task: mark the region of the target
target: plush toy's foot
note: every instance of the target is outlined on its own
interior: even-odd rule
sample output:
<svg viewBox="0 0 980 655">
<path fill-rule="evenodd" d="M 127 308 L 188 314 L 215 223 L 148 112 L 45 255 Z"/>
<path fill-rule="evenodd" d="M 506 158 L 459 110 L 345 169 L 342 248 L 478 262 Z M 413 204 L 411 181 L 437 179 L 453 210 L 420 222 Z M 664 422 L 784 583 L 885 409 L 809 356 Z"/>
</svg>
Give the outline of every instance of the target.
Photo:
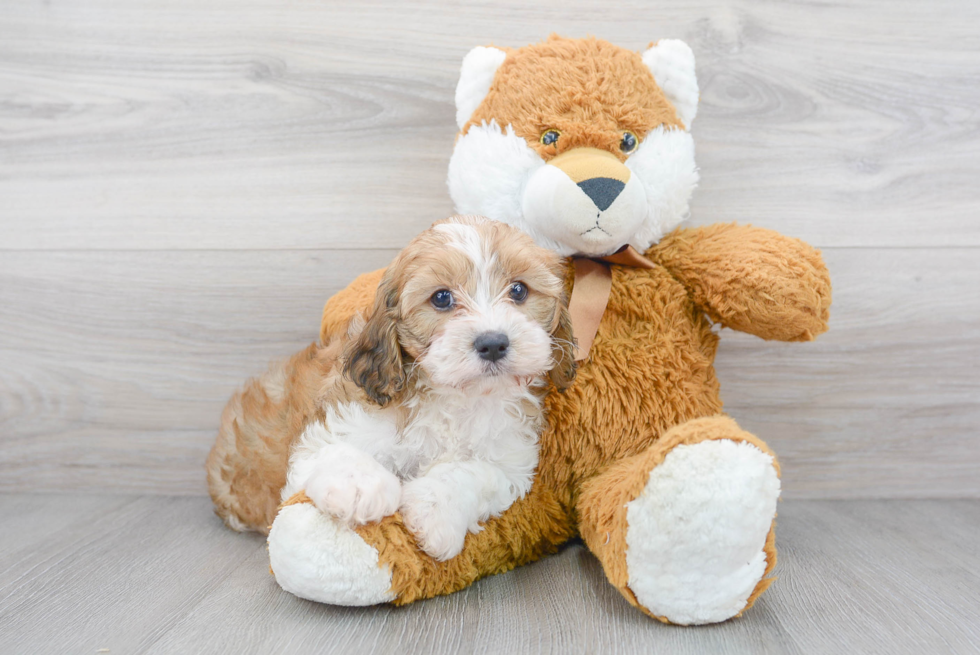
<svg viewBox="0 0 980 655">
<path fill-rule="evenodd" d="M 395 595 L 392 591 L 392 573 L 388 566 L 380 563 L 378 551 L 344 523 L 326 515 L 310 503 L 302 502 L 283 507 L 274 520 L 268 538 L 270 565 L 277 581 L 284 590 L 305 599 L 337 605 L 358 606 L 378 604 L 394 600 Z"/>
<path fill-rule="evenodd" d="M 502 514 L 483 523 L 481 532 L 467 534 L 462 551 L 450 560 L 438 561 L 423 552 L 397 512 L 377 522 L 350 528 L 320 512 L 302 492 L 287 501 L 273 522 L 268 541 L 271 568 L 283 589 L 303 598 L 338 605 L 367 605 L 389 602 L 399 605 L 454 592 L 485 576 L 503 572 L 552 552 L 574 534 L 574 527 L 566 511 L 557 501 L 552 492 L 536 480 L 529 493 Z"/>
<path fill-rule="evenodd" d="M 765 577 L 775 565 L 774 521 L 780 485 L 775 461 L 763 442 L 743 431 L 728 417 L 711 417 L 676 426 L 645 453 L 618 463 L 586 485 L 580 504 L 583 537 L 602 562 L 609 578 L 629 600 L 656 618 L 678 624 L 700 624 L 724 621 L 745 611 L 772 581 Z"/>
<path fill-rule="evenodd" d="M 650 474 L 648 483 L 636 499 L 627 504 L 626 561 L 630 580 L 629 585 L 639 602 L 652 613 L 682 624 L 713 623 L 731 618 L 743 610 L 750 595 L 765 574 L 767 561 L 764 545 L 774 519 L 779 488 L 779 481 L 770 456 L 749 443 L 727 440 L 716 440 L 675 447 Z"/>
</svg>

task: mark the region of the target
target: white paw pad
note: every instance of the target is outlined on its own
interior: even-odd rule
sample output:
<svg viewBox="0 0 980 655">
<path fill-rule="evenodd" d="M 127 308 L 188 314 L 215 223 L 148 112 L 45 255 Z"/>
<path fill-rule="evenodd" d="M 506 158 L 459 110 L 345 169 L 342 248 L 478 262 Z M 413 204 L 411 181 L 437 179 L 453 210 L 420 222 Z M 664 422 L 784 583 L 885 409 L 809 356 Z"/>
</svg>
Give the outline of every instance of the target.
<svg viewBox="0 0 980 655">
<path fill-rule="evenodd" d="M 301 598 L 335 605 L 364 606 L 393 601 L 396 595 L 391 591 L 392 575 L 387 565 L 379 566 L 378 552 L 344 523 L 324 514 L 311 504 L 304 503 L 284 507 L 273 522 L 268 539 L 270 564 L 277 581 L 283 589 Z"/>
<path fill-rule="evenodd" d="M 781 486 L 771 457 L 749 443 L 726 440 L 714 440 L 675 447 L 652 473 L 641 495 L 627 505 L 627 563 L 630 587 L 639 602 L 653 614 L 679 624 L 704 624 L 726 620 L 741 611 L 766 568 L 766 557 L 763 548 L 775 514 Z"/>
<path fill-rule="evenodd" d="M 305 485 L 306 494 L 321 511 L 351 523 L 360 524 L 375 522 L 397 511 L 401 494 L 401 483 L 397 477 L 374 460 L 357 452 L 353 452 L 346 457 L 335 456 L 320 459 Z"/>
<path fill-rule="evenodd" d="M 444 488 L 423 476 L 404 484 L 400 511 L 405 525 L 415 536 L 421 549 L 432 557 L 440 561 L 445 561 L 459 554 L 464 546 L 468 525 L 466 518 L 453 505 L 452 499 L 444 497 Z"/>
</svg>

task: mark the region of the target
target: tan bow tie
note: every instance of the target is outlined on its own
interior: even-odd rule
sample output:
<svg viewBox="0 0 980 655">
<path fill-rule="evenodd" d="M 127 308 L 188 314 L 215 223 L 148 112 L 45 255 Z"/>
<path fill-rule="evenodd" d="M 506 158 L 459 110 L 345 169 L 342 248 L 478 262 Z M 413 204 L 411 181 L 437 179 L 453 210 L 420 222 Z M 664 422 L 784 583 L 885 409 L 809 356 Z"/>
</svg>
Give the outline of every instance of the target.
<svg viewBox="0 0 980 655">
<path fill-rule="evenodd" d="M 576 361 L 581 361 L 587 358 L 609 299 L 611 288 L 611 270 L 608 264 L 613 264 L 651 269 L 656 265 L 630 246 L 624 246 L 614 254 L 600 258 L 573 257 L 574 281 L 569 306 L 573 332 L 577 342 Z"/>
</svg>

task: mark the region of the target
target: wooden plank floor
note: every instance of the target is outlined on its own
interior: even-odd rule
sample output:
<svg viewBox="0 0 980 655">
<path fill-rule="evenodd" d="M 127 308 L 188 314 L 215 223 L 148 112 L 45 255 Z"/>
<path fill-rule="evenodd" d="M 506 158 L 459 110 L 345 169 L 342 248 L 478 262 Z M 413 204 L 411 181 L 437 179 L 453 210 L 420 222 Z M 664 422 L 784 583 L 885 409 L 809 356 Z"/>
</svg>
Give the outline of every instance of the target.
<svg viewBox="0 0 980 655">
<path fill-rule="evenodd" d="M 633 610 L 608 584 L 597 561 L 579 544 L 571 544 L 554 557 L 483 581 L 460 593 L 404 607 L 338 608 L 302 601 L 280 590 L 270 575 L 262 537 L 230 533 L 211 513 L 207 499 L 155 496 L 7 495 L 0 498 L 0 653 L 170 653 L 589 653 L 980 653 L 980 501 L 784 501 L 779 509 L 779 579 L 757 605 L 742 618 L 713 626 L 689 628 L 662 625 Z"/>
</svg>

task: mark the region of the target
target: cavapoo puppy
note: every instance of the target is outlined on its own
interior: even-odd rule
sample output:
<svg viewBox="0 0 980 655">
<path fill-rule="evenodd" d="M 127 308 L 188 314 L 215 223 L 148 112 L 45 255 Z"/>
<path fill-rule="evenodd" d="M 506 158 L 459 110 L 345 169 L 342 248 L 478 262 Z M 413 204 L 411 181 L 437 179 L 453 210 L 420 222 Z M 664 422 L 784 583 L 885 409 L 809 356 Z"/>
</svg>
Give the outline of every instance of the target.
<svg viewBox="0 0 980 655">
<path fill-rule="evenodd" d="M 438 222 L 413 240 L 386 270 L 371 314 L 314 352 L 252 383 L 229 404 L 219 437 L 208 463 L 209 481 L 218 513 L 234 528 L 239 528 L 222 509 L 222 495 L 236 478 L 235 468 L 246 460 L 235 452 L 265 425 L 290 423 L 263 420 L 263 411 L 309 412 L 295 436 L 263 434 L 256 447 L 278 452 L 270 440 L 292 441 L 282 500 L 302 490 L 321 511 L 352 524 L 373 522 L 398 511 L 424 551 L 443 561 L 461 552 L 467 531 L 479 532 L 480 522 L 501 513 L 530 489 L 538 460 L 538 436 L 543 427 L 542 400 L 547 388 L 546 374 L 561 389 L 575 377 L 573 345 L 563 286 L 564 263 L 554 252 L 539 247 L 520 230 L 482 217 L 456 216 Z M 309 402 L 295 401 L 283 410 L 285 394 L 300 388 L 308 390 Z"/>
</svg>

